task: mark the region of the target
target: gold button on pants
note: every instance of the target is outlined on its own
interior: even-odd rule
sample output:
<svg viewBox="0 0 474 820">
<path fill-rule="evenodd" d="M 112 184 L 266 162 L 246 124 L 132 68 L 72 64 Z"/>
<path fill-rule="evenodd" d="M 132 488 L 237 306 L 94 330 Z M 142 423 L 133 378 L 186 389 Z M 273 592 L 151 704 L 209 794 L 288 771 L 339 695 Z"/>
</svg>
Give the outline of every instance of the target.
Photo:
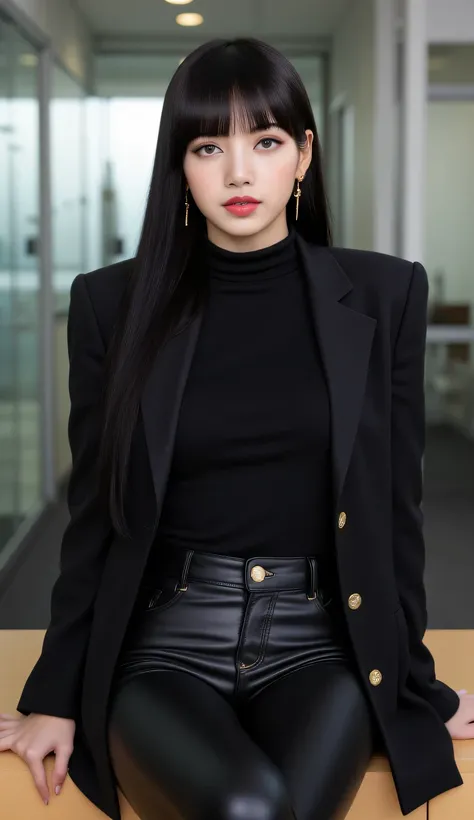
<svg viewBox="0 0 474 820">
<path fill-rule="evenodd" d="M 263 567 L 259 565 L 257 565 L 252 568 L 250 573 L 251 577 L 254 581 L 259 582 L 263 581 L 265 578 L 265 571 Z"/>
</svg>

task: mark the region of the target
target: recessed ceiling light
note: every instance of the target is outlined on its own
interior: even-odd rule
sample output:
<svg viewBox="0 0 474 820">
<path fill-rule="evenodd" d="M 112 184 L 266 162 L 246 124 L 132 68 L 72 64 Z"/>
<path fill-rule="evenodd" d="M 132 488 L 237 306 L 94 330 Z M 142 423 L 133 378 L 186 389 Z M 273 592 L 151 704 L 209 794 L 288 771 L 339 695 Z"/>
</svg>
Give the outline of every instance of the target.
<svg viewBox="0 0 474 820">
<path fill-rule="evenodd" d="M 186 26 L 197 26 L 203 23 L 203 15 L 196 13 L 181 13 L 176 16 L 176 21 L 179 25 Z"/>
<path fill-rule="evenodd" d="M 171 4 L 182 5 L 188 4 L 189 3 L 194 1 L 192 0 L 165 0 L 165 2 L 167 2 Z"/>
</svg>

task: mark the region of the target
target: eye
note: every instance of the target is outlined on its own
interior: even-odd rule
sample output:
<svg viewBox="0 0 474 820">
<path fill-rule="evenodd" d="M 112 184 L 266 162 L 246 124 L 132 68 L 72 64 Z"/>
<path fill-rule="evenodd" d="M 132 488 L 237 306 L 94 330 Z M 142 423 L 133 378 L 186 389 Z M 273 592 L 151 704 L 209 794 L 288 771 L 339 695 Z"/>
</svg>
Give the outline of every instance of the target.
<svg viewBox="0 0 474 820">
<path fill-rule="evenodd" d="M 212 144 L 205 144 L 203 145 L 202 145 L 198 148 L 193 150 L 193 154 L 194 153 L 198 155 L 204 148 L 214 148 L 218 147 Z M 206 154 L 204 155 L 210 156 L 214 155 L 213 154 L 206 152 Z"/>
<path fill-rule="evenodd" d="M 261 139 L 258 144 L 265 142 L 274 142 L 277 144 L 281 144 L 281 141 L 275 138 L 271 138 L 267 137 Z"/>
<path fill-rule="evenodd" d="M 218 148 L 213 144 L 204 144 L 200 146 L 196 149 L 193 149 L 193 153 L 198 155 L 213 156 L 214 154 L 207 151 L 203 154 L 199 154 L 203 149 L 214 148 Z M 264 137 L 260 140 L 258 144 L 263 143 L 271 143 L 282 144 L 282 141 L 275 138 Z M 264 149 L 267 150 L 267 148 Z"/>
</svg>

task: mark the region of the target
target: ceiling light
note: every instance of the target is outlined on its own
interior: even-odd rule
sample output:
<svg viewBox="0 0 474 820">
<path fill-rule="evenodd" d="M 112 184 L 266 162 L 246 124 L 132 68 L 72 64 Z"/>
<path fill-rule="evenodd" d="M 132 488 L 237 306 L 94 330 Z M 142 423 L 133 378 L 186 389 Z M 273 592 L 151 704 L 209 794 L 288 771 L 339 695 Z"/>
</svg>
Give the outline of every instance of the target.
<svg viewBox="0 0 474 820">
<path fill-rule="evenodd" d="M 171 4 L 182 5 L 184 5 L 189 3 L 193 1 L 194 0 L 165 0 L 165 2 L 167 2 Z"/>
<path fill-rule="evenodd" d="M 195 26 L 199 25 L 203 23 L 203 15 L 196 13 L 181 13 L 176 16 L 176 21 L 179 25 L 186 26 Z"/>
</svg>

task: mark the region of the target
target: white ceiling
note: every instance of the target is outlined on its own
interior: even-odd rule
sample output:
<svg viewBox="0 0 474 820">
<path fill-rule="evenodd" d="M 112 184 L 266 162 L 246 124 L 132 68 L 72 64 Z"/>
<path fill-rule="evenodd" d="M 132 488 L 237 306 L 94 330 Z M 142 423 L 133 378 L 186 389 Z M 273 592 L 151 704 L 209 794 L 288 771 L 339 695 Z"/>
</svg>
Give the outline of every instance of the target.
<svg viewBox="0 0 474 820">
<path fill-rule="evenodd" d="M 234 2 L 227 0 L 195 0 L 185 5 L 178 5 L 158 0 L 76 0 L 76 4 L 81 10 L 89 27 L 95 35 L 160 36 L 178 36 L 184 39 L 198 36 L 204 40 L 212 37 L 246 35 L 261 37 L 312 37 L 327 36 L 333 33 L 345 5 L 350 0 L 238 0 Z M 204 21 L 199 27 L 185 28 L 175 22 L 176 15 L 182 12 L 198 12 L 203 15 Z"/>
</svg>

